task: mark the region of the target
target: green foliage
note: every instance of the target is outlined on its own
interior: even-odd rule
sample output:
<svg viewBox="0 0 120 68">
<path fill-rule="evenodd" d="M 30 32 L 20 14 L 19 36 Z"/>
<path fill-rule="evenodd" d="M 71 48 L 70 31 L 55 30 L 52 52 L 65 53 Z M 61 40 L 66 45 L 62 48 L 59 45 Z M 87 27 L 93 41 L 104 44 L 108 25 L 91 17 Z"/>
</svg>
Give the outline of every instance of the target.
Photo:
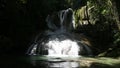
<svg viewBox="0 0 120 68">
<path fill-rule="evenodd" d="M 75 13 L 76 22 L 77 26 L 77 30 L 81 31 L 81 32 L 85 33 L 90 37 L 93 39 L 94 47 L 99 50 L 97 51 L 100 53 L 104 53 L 104 55 L 108 56 L 106 55 L 110 53 L 108 51 L 107 53 L 107 49 L 111 49 L 110 48 L 114 50 L 109 54 L 112 54 L 113 53 L 118 56 L 119 52 L 118 54 L 119 49 L 117 49 L 115 45 L 120 45 L 120 32 L 118 32 L 116 31 L 120 30 L 118 29 L 119 25 L 118 27 L 119 20 L 116 8 L 115 8 L 116 6 L 113 0 L 87 0 L 85 5 L 76 9 L 74 13 Z M 87 22 L 86 21 L 90 22 L 90 26 L 89 24 L 87 25 L 82 24 L 81 26 L 82 21 L 83 22 Z M 84 7 L 85 7 L 87 8 L 83 10 Z M 114 48 L 115 46 L 116 50 Z M 116 32 L 118 33 L 113 33 Z M 97 52 L 96 50 L 95 52 Z M 117 53 L 115 53 L 113 52 L 115 52 Z M 86 17 L 88 18 L 85 18 Z"/>
<path fill-rule="evenodd" d="M 114 40 L 114 44 L 120 45 L 120 32 L 117 32 L 114 36 L 115 42 Z"/>
<path fill-rule="evenodd" d="M 20 3 L 25 4 L 27 3 L 27 0 L 18 0 Z"/>
<path fill-rule="evenodd" d="M 104 17 L 108 22 L 108 18 L 109 20 L 112 19 L 111 14 L 113 13 L 112 10 L 113 10 L 112 7 L 113 6 L 111 2 L 111 0 L 103 0 L 105 1 L 98 0 L 92 1 L 94 0 L 89 0 L 88 2 L 88 6 L 90 7 L 94 7 L 94 8 L 90 10 L 92 11 L 90 11 L 92 15 L 92 17 L 95 17 L 99 19 L 102 17 Z M 105 22 L 105 20 L 104 20 L 101 22 Z"/>
</svg>

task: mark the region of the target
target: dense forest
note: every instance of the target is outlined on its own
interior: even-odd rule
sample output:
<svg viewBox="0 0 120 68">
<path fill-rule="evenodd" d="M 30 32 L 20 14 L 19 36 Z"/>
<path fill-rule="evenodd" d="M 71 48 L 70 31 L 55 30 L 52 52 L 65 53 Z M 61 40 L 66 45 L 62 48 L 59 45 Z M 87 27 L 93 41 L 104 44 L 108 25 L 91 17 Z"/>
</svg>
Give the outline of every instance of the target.
<svg viewBox="0 0 120 68">
<path fill-rule="evenodd" d="M 93 50 L 95 56 L 105 56 L 116 57 L 120 56 L 120 12 L 120 5 L 118 0 L 0 0 L 0 52 L 2 55 L 7 54 L 17 54 L 22 55 L 20 54 L 25 54 L 26 51 L 31 44 L 31 42 L 35 36 L 48 28 L 45 20 L 47 16 L 47 15 L 54 14 L 54 13 L 64 9 L 71 8 L 75 11 L 74 12 L 76 27 L 74 31 L 75 32 L 81 34 L 83 34 L 89 38 L 87 41 L 91 43 L 90 45 Z"/>
</svg>

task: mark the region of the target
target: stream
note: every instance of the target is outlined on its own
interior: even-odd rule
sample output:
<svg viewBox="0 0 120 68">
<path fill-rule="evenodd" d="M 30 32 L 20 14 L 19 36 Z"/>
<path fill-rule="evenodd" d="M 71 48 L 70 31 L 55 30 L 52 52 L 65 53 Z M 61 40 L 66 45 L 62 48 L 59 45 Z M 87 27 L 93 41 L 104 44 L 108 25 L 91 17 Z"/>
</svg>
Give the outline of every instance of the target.
<svg viewBox="0 0 120 68">
<path fill-rule="evenodd" d="M 14 68 L 80 68 L 79 61 L 77 60 L 81 58 L 79 56 L 77 57 L 72 57 L 66 56 L 62 57 L 64 56 L 60 57 L 46 56 L 2 56 L 1 59 L 0 64 L 2 68 L 11 68 L 9 67 Z"/>
<path fill-rule="evenodd" d="M 0 59 L 0 67 L 3 68 L 120 68 L 120 58 L 116 58 L 102 57 L 86 57 L 80 56 L 74 57 L 64 56 L 60 57 L 46 56 L 47 55 L 41 56 L 23 56 L 7 55 L 3 55 L 5 56 L 1 56 Z"/>
</svg>

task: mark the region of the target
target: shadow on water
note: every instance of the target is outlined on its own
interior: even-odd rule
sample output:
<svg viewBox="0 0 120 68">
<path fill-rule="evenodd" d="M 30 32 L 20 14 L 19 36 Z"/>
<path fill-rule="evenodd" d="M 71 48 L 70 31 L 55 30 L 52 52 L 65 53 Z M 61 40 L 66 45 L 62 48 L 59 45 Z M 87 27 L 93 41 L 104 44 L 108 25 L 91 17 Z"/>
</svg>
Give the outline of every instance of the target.
<svg viewBox="0 0 120 68">
<path fill-rule="evenodd" d="M 97 68 L 95 67 L 100 68 L 114 68 L 111 66 L 106 64 L 98 63 L 92 63 L 90 67 L 88 68 Z"/>
<path fill-rule="evenodd" d="M 88 68 L 120 68 L 120 63 L 115 64 L 111 65 L 100 63 L 92 63 L 90 67 Z"/>
</svg>

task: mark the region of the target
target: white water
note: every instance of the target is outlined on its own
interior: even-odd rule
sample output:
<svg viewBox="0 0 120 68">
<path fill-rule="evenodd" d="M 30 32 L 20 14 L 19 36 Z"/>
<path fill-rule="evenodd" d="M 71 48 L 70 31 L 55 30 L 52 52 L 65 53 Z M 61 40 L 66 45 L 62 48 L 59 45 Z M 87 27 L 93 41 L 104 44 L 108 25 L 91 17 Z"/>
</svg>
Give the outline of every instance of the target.
<svg viewBox="0 0 120 68">
<path fill-rule="evenodd" d="M 49 40 L 48 44 L 47 42 L 46 45 L 47 47 L 48 45 L 48 55 L 52 55 L 53 56 L 58 55 L 56 56 L 65 55 L 75 55 L 73 56 L 78 55 L 79 51 L 79 45 L 75 42 L 68 39 L 67 39 L 60 41 L 58 41 L 60 40 L 56 38 L 55 40 Z"/>
</svg>

